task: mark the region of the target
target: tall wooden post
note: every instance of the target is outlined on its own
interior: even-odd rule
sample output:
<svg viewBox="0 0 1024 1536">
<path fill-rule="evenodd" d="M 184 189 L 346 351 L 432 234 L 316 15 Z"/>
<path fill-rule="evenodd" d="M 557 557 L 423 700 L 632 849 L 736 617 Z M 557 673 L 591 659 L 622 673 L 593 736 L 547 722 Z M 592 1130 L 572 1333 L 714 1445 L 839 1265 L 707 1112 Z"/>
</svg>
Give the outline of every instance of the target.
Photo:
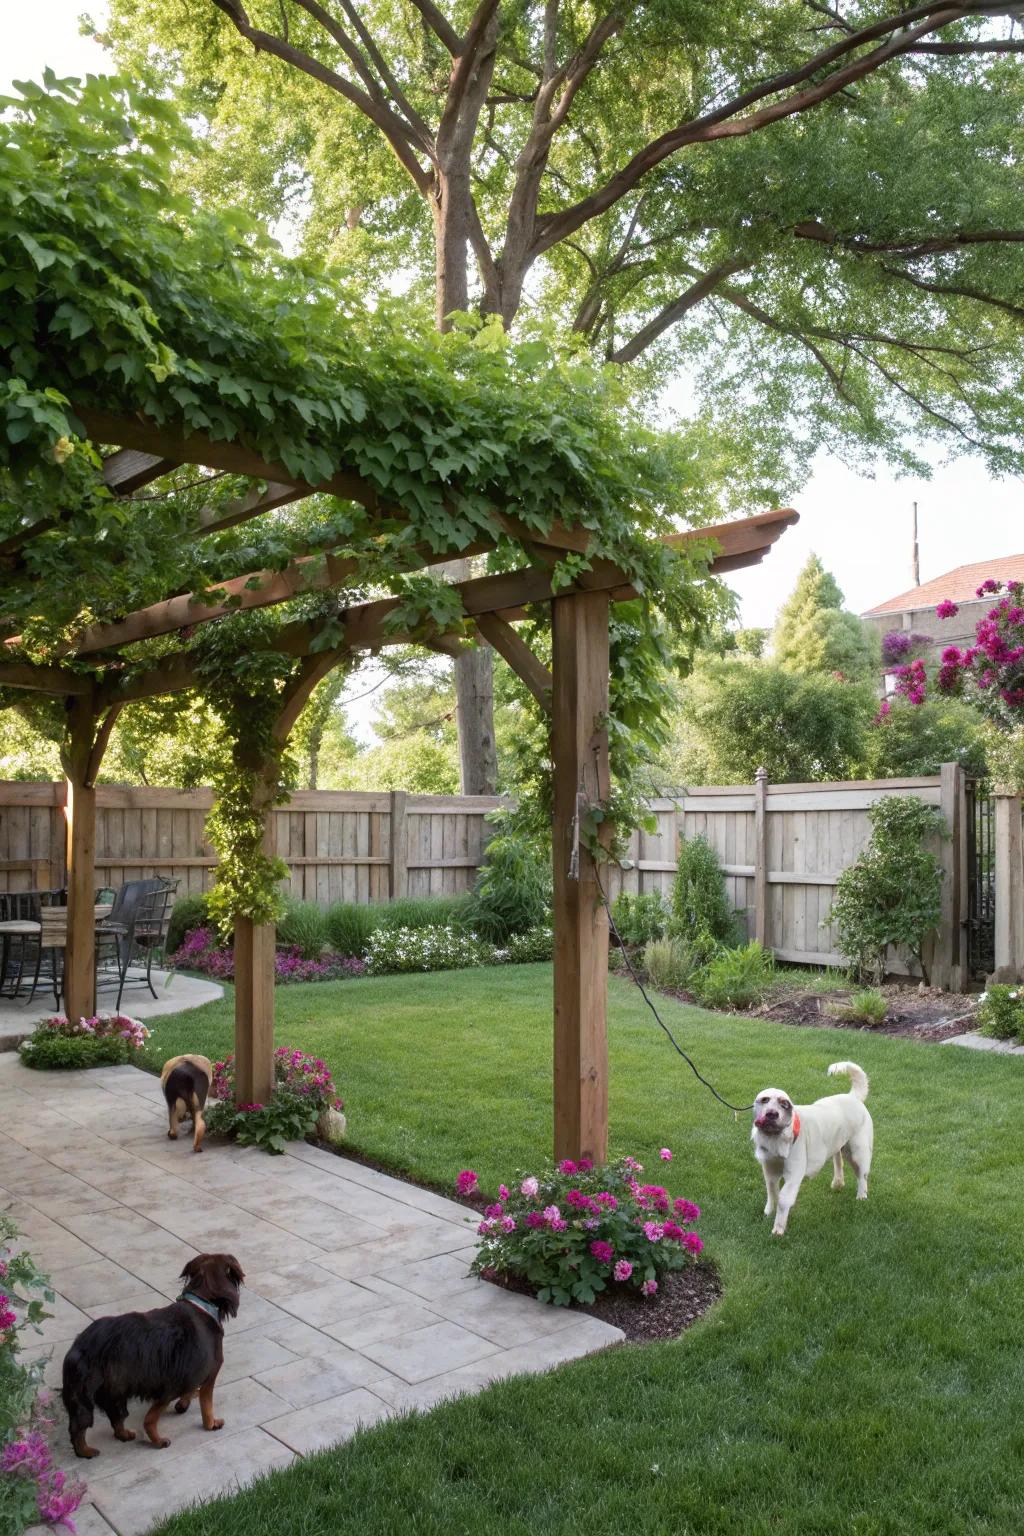
<svg viewBox="0 0 1024 1536">
<path fill-rule="evenodd" d="M 256 924 L 250 917 L 236 917 L 234 925 L 235 985 L 235 1091 L 238 1104 L 268 1103 L 272 1097 L 274 1080 L 274 1005 L 276 924 Z M 262 852 L 273 857 L 273 813 L 268 797 L 263 797 L 264 828 Z"/>
<path fill-rule="evenodd" d="M 92 779 L 95 769 L 92 765 L 96 723 L 91 701 L 86 698 L 74 698 L 68 704 L 68 734 L 61 754 L 66 777 L 67 853 L 67 937 L 64 961 L 64 999 L 67 1015 L 72 1019 L 94 1015 L 96 1006 L 95 967 L 95 852 L 96 794 Z"/>
<path fill-rule="evenodd" d="M 768 778 L 767 771 L 763 766 L 758 768 L 755 775 L 754 824 L 754 939 L 764 947 L 768 947 L 768 845 L 767 798 Z"/>
<path fill-rule="evenodd" d="M 554 1151 L 557 1159 L 587 1156 L 599 1162 L 606 1158 L 608 1138 L 607 995 L 608 927 L 594 860 L 580 836 L 580 821 L 587 806 L 609 795 L 607 728 L 609 651 L 608 628 L 609 599 L 606 593 L 587 593 L 555 598 L 552 604 L 553 666 L 552 733 L 553 779 L 554 979 Z"/>
<path fill-rule="evenodd" d="M 995 810 L 995 947 L 993 982 L 1012 984 L 1024 978 L 1024 848 L 1022 844 L 1022 797 L 1008 789 L 998 787 L 994 790 Z"/>
<path fill-rule="evenodd" d="M 963 837 L 963 772 L 957 763 L 943 763 L 940 770 L 940 810 L 949 834 L 943 841 L 939 853 L 943 870 L 940 925 L 934 948 L 931 975 L 932 984 L 944 990 L 960 991 L 962 984 L 961 950 L 963 939 L 961 900 L 961 860 Z"/>
</svg>

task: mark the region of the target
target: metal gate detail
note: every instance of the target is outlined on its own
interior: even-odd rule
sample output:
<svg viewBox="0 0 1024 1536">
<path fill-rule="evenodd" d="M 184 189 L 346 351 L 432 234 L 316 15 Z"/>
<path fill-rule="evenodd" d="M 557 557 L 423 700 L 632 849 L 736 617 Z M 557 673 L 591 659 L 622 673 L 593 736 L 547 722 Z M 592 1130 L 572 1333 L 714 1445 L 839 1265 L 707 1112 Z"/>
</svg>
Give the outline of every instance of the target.
<svg viewBox="0 0 1024 1536">
<path fill-rule="evenodd" d="M 983 980 L 993 971 L 995 962 L 995 811 L 994 802 L 983 781 L 967 778 L 965 785 L 965 804 L 967 828 L 967 886 L 968 890 L 967 933 L 968 974 L 971 980 Z"/>
</svg>

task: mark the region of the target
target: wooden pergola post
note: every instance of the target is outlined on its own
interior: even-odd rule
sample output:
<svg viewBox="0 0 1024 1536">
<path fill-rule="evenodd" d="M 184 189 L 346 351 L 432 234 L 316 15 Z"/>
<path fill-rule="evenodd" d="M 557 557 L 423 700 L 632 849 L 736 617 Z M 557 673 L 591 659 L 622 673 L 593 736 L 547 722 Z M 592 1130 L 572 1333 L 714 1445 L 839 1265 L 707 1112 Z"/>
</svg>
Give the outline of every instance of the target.
<svg viewBox="0 0 1024 1536">
<path fill-rule="evenodd" d="M 61 755 L 66 781 L 67 936 L 64 963 L 64 1004 L 69 1019 L 92 1016 L 96 1009 L 95 887 L 96 779 L 119 708 L 110 709 L 100 725 L 93 697 L 84 694 L 67 700 L 68 728 Z"/>
<path fill-rule="evenodd" d="M 597 1163 L 606 1159 L 608 1139 L 607 998 L 608 926 L 595 861 L 579 834 L 586 806 L 606 798 L 609 792 L 608 745 L 606 723 L 609 694 L 609 596 L 605 591 L 554 598 L 552 606 L 553 672 L 552 718 L 554 937 L 554 1151 L 556 1159 L 590 1157 Z"/>
<path fill-rule="evenodd" d="M 274 1004 L 276 924 L 257 924 L 250 917 L 236 916 L 234 925 L 235 987 L 235 1082 L 236 1102 L 240 1104 L 267 1104 L 272 1097 L 274 1080 Z M 273 812 L 268 794 L 264 792 L 262 810 L 264 824 L 262 852 L 273 857 Z"/>
</svg>

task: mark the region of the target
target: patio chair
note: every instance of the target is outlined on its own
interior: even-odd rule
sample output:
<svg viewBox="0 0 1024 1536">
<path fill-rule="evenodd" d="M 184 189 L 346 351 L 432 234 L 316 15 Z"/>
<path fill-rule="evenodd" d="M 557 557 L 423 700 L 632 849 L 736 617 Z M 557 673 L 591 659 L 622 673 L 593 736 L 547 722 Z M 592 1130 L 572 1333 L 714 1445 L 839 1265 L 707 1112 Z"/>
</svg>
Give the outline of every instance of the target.
<svg viewBox="0 0 1024 1536">
<path fill-rule="evenodd" d="M 0 894 L 0 993 L 5 988 L 9 969 L 13 977 L 10 993 L 11 998 L 18 996 L 26 970 L 38 956 L 38 944 L 43 906 L 59 899 L 62 893 L 42 891 L 10 892 Z"/>
<path fill-rule="evenodd" d="M 97 964 L 103 949 L 114 965 L 118 979 L 118 989 L 115 1008 L 119 1010 L 130 967 L 136 966 L 143 971 L 139 984 L 144 981 L 154 999 L 158 997 L 151 977 L 154 960 L 162 953 L 174 897 L 180 882 L 160 879 L 125 882 L 117 894 L 110 915 L 96 926 Z"/>
<path fill-rule="evenodd" d="M 67 941 L 67 920 L 68 916 L 66 891 L 52 893 L 53 899 L 48 903 L 44 901 L 40 914 L 40 927 L 34 975 L 26 1005 L 30 1007 L 41 979 L 48 979 L 54 995 L 55 1007 L 59 1009 L 63 990 L 64 960 Z M 108 916 L 112 909 L 115 892 L 106 886 L 94 891 L 94 912 L 97 925 Z"/>
</svg>

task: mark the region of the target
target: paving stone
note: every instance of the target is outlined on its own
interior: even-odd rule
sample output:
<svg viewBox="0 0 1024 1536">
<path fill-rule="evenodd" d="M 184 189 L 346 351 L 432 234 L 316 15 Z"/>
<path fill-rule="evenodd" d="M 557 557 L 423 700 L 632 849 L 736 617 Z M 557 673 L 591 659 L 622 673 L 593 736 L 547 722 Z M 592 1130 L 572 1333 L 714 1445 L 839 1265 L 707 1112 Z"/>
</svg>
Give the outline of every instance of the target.
<svg viewBox="0 0 1024 1536">
<path fill-rule="evenodd" d="M 449 1296 L 458 1291 L 476 1286 L 476 1278 L 469 1273 L 467 1263 L 462 1259 L 447 1254 L 415 1263 L 382 1268 L 378 1272 L 380 1277 L 429 1301 L 436 1297 Z"/>
<path fill-rule="evenodd" d="M 289 1464 L 294 1458 L 291 1449 L 258 1427 L 224 1439 L 222 1435 L 207 1436 L 209 1443 L 169 1462 L 159 1462 L 146 1455 L 144 1466 L 104 1480 L 89 1488 L 95 1505 L 121 1536 L 139 1536 L 183 1504 L 205 1500 L 236 1491 L 263 1473 Z M 153 1451 L 153 1458 L 166 1453 Z"/>
<path fill-rule="evenodd" d="M 304 1455 L 347 1440 L 362 1426 L 371 1425 L 392 1411 L 384 1401 L 367 1390 L 360 1388 L 324 1402 L 301 1409 L 265 1424 L 263 1429 L 294 1451 Z"/>
<path fill-rule="evenodd" d="M 321 1254 L 316 1263 L 342 1277 L 355 1278 L 393 1267 L 401 1260 L 421 1260 L 434 1257 L 464 1247 L 466 1233 L 450 1224 L 431 1219 L 424 1224 L 400 1229 L 386 1236 L 363 1243 L 354 1248 Z"/>
<path fill-rule="evenodd" d="M 165 1307 L 169 1304 L 171 1298 L 152 1289 L 144 1287 L 136 1281 L 137 1289 L 126 1296 L 101 1301 L 82 1308 L 92 1319 L 121 1315 L 133 1312 L 146 1312 Z"/>
<path fill-rule="evenodd" d="M 560 1308 L 540 1302 L 531 1297 L 508 1292 L 486 1281 L 477 1281 L 472 1289 L 460 1291 L 455 1296 L 441 1296 L 431 1303 L 437 1312 L 505 1348 L 511 1348 L 557 1332 L 579 1320 L 579 1315 L 568 1308 Z"/>
<path fill-rule="evenodd" d="M 281 1309 L 318 1328 L 364 1312 L 382 1307 L 386 1302 L 376 1293 L 345 1279 L 334 1279 L 330 1283 L 312 1290 L 299 1290 L 289 1296 L 279 1297 L 276 1303 Z"/>
<path fill-rule="evenodd" d="M 976 1033 L 970 1033 L 947 1038 L 941 1041 L 941 1045 L 955 1045 L 974 1050 L 993 1052 L 1004 1054 L 1024 1054 L 1024 1045 L 1017 1044 L 1012 1041 L 995 1039 Z"/>
<path fill-rule="evenodd" d="M 438 1323 L 387 1339 L 364 1343 L 362 1352 L 408 1383 L 417 1383 L 474 1362 L 498 1351 L 493 1343 L 451 1322 Z"/>
<path fill-rule="evenodd" d="M 301 1408 L 340 1396 L 356 1387 L 369 1386 L 390 1376 L 390 1371 L 355 1351 L 348 1351 L 348 1357 L 328 1360 L 300 1360 L 259 1374 L 259 1381 L 294 1408 Z"/>
<path fill-rule="evenodd" d="M 224 1361 L 218 1377 L 218 1390 L 236 1380 L 249 1376 L 258 1377 L 261 1373 L 293 1362 L 299 1357 L 279 1342 L 262 1336 L 257 1330 L 225 1340 Z"/>
<path fill-rule="evenodd" d="M 105 1258 L 71 1268 L 62 1268 L 59 1280 L 60 1294 L 82 1309 L 90 1309 L 101 1303 L 111 1304 L 145 1289 L 136 1276 L 109 1259 Z"/>
<path fill-rule="evenodd" d="M 389 1339 L 441 1321 L 439 1314 L 410 1300 L 385 1306 L 381 1309 L 326 1325 L 323 1331 L 342 1343 L 356 1349 L 362 1349 L 367 1344 Z"/>
<path fill-rule="evenodd" d="M 117 1536 L 113 1528 L 91 1501 L 85 1500 L 72 1517 L 77 1536 Z M 33 1525 L 24 1532 L 24 1536 L 53 1536 L 53 1526 Z"/>
</svg>

